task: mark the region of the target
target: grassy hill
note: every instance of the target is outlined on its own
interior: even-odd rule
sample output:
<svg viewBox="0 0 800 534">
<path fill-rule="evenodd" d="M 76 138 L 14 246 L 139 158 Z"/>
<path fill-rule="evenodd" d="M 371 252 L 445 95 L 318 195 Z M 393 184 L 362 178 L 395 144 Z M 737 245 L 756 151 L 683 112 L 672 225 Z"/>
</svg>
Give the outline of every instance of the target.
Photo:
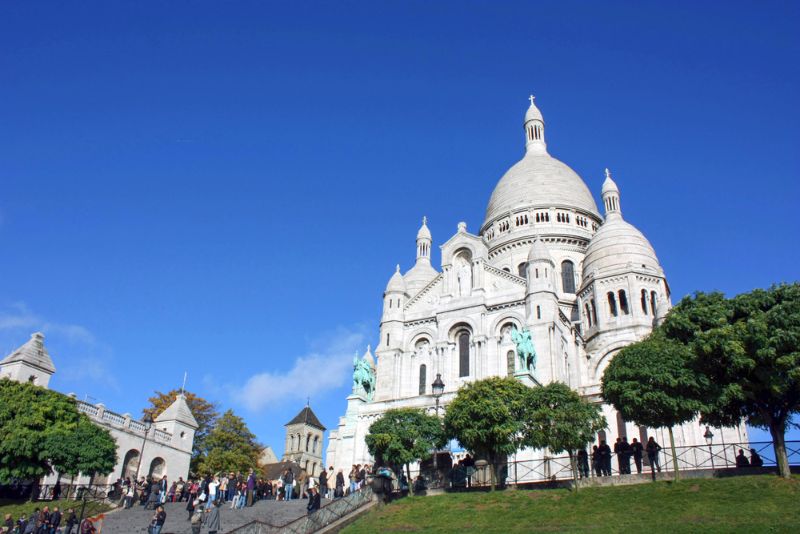
<svg viewBox="0 0 800 534">
<path fill-rule="evenodd" d="M 523 490 L 488 493 L 457 493 L 428 497 L 410 497 L 370 512 L 344 530 L 344 534 L 403 532 L 439 533 L 476 531 L 489 532 L 667 532 L 671 534 L 683 532 L 800 532 L 800 476 L 787 481 L 770 475 L 714 479 L 686 480 L 679 483 L 661 482 L 638 485 L 580 489 L 577 493 L 564 490 Z"/>
</svg>

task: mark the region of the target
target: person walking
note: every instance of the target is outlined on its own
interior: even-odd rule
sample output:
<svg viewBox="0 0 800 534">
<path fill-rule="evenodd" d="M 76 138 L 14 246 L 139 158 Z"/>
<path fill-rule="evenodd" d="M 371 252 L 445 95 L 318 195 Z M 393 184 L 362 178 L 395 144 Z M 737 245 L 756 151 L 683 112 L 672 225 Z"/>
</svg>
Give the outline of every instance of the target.
<svg viewBox="0 0 800 534">
<path fill-rule="evenodd" d="M 156 509 L 156 512 L 152 518 L 151 521 L 149 534 L 160 534 L 166 519 L 166 513 L 163 506 L 159 504 Z"/>
<path fill-rule="evenodd" d="M 659 473 L 661 471 L 658 452 L 663 448 L 656 442 L 652 436 L 648 440 L 647 444 L 645 448 L 651 468 L 651 471 L 654 467 Z"/>
<path fill-rule="evenodd" d="M 65 523 L 65 529 L 64 534 L 72 534 L 73 529 L 78 522 L 74 509 L 70 508 L 67 512 L 68 514 L 67 519 Z"/>
<path fill-rule="evenodd" d="M 638 438 L 633 438 L 631 445 L 631 451 L 637 471 L 637 475 L 642 473 L 642 463 L 643 445 L 636 439 Z"/>
<path fill-rule="evenodd" d="M 208 530 L 208 534 L 215 534 L 221 530 L 220 519 L 220 503 L 217 501 L 215 501 L 212 507 L 206 511 L 207 515 L 206 520 L 206 526 Z"/>
</svg>

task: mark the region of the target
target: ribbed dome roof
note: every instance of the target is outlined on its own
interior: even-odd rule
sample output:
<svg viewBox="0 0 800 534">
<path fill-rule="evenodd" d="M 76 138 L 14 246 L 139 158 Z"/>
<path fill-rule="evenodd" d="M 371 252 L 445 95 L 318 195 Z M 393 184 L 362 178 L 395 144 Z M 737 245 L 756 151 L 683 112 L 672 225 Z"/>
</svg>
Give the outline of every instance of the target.
<svg viewBox="0 0 800 534">
<path fill-rule="evenodd" d="M 543 260 L 548 262 L 553 263 L 552 257 L 544 244 L 541 239 L 536 238 L 534 241 L 529 253 L 528 257 L 528 261 L 538 261 Z"/>
<path fill-rule="evenodd" d="M 546 151 L 528 151 L 524 158 L 509 169 L 496 185 L 489 201 L 484 225 L 502 214 L 515 208 L 529 206 L 549 207 L 554 206 L 567 206 L 583 210 L 599 217 L 595 201 L 590 191 L 578 174 L 565 164 L 549 155 Z"/>
<path fill-rule="evenodd" d="M 583 279 L 588 279 L 596 272 L 601 275 L 603 272 L 625 267 L 630 264 L 636 267 L 644 266 L 660 272 L 661 268 L 655 252 L 651 244 L 639 230 L 624 220 L 620 214 L 610 214 L 591 239 L 583 263 Z"/>
<path fill-rule="evenodd" d="M 386 292 L 406 292 L 406 287 L 405 283 L 401 274 L 399 265 L 397 265 L 395 272 L 390 279 L 387 285 Z"/>
<path fill-rule="evenodd" d="M 418 261 L 403 277 L 406 289 L 410 296 L 423 288 L 435 278 L 439 273 L 432 267 L 428 261 Z"/>
</svg>

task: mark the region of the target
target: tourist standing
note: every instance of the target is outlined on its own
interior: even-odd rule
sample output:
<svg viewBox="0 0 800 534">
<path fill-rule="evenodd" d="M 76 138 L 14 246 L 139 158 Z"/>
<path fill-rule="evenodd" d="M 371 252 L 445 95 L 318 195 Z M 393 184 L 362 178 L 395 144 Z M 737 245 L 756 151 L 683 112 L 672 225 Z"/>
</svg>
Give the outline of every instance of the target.
<svg viewBox="0 0 800 534">
<path fill-rule="evenodd" d="M 648 439 L 647 444 L 645 448 L 647 453 L 649 462 L 651 466 L 651 471 L 655 467 L 659 473 L 661 471 L 658 452 L 663 448 L 656 442 L 652 436 Z"/>
<path fill-rule="evenodd" d="M 212 505 L 217 499 L 217 492 L 219 484 L 218 479 L 215 475 L 208 485 L 208 498 L 206 504 L 206 509 L 211 509 Z"/>
<path fill-rule="evenodd" d="M 299 498 L 307 498 L 308 482 L 308 474 L 305 469 L 301 469 L 301 470 L 297 478 L 298 485 L 299 491 Z"/>
<path fill-rule="evenodd" d="M 3 533 L 10 534 L 14 531 L 14 522 L 11 513 L 6 513 L 4 517 L 3 527 L 4 529 Z"/>
<path fill-rule="evenodd" d="M 630 445 L 627 440 L 627 436 L 623 436 L 621 445 L 620 443 L 621 466 L 621 474 L 631 474 L 630 465 L 631 449 Z"/>
<path fill-rule="evenodd" d="M 51 514 L 50 521 L 50 534 L 56 534 L 59 530 L 62 518 L 62 515 L 58 507 L 54 507 L 53 513 Z"/>
<path fill-rule="evenodd" d="M 334 498 L 339 498 L 343 497 L 344 493 L 345 480 L 344 478 L 343 471 L 341 467 L 336 475 L 335 481 L 335 485 Z"/>
<path fill-rule="evenodd" d="M 642 465 L 643 445 L 636 439 L 638 438 L 633 438 L 631 445 L 631 451 L 638 474 L 642 474 Z"/>
<path fill-rule="evenodd" d="M 319 490 L 320 494 L 326 498 L 329 498 L 328 493 L 328 475 L 324 468 L 323 464 L 323 468 L 319 476 Z"/>
<path fill-rule="evenodd" d="M 593 450 L 591 455 L 592 465 L 593 470 L 596 477 L 600 477 L 602 474 L 602 459 L 597 445 L 593 445 Z"/>
<path fill-rule="evenodd" d="M 68 514 L 67 519 L 65 525 L 66 529 L 63 534 L 72 534 L 72 530 L 78 522 L 74 509 L 70 508 L 67 512 Z"/>
<path fill-rule="evenodd" d="M 202 507 L 198 507 L 193 514 L 190 514 L 190 522 L 192 534 L 200 534 L 202 526 L 204 512 Z"/>
<path fill-rule="evenodd" d="M 294 474 L 291 468 L 287 468 L 284 474 L 284 481 L 285 501 L 290 501 L 293 496 Z"/>
<path fill-rule="evenodd" d="M 599 448 L 598 448 L 601 460 L 601 471 L 603 476 L 611 476 L 611 448 L 606 444 L 605 440 L 601 440 Z"/>
<path fill-rule="evenodd" d="M 750 466 L 750 463 L 748 459 L 745 455 L 743 449 L 739 449 L 738 454 L 736 457 L 736 468 L 745 468 Z"/>
<path fill-rule="evenodd" d="M 751 448 L 750 450 L 751 456 L 750 461 L 750 465 L 753 467 L 762 467 L 763 465 L 763 460 L 757 452 L 756 450 Z"/>
<path fill-rule="evenodd" d="M 247 506 L 249 507 L 253 505 L 254 501 L 254 494 L 256 486 L 256 477 L 254 471 L 251 469 L 248 476 L 246 488 L 246 492 Z"/>
<path fill-rule="evenodd" d="M 358 486 L 358 467 L 355 465 L 353 465 L 349 474 L 350 488 L 349 490 L 351 494 L 357 490 Z"/>
<path fill-rule="evenodd" d="M 220 524 L 220 502 L 215 501 L 210 509 L 207 510 L 206 525 L 208 529 L 208 534 L 215 534 L 221 529 Z"/>
<path fill-rule="evenodd" d="M 316 488 L 309 488 L 308 496 L 307 512 L 309 516 L 319 509 L 321 505 L 320 499 L 320 495 Z"/>
<path fill-rule="evenodd" d="M 589 467 L 588 454 L 585 448 L 579 450 L 577 454 L 578 467 L 579 475 L 581 479 L 589 477 Z"/>
</svg>

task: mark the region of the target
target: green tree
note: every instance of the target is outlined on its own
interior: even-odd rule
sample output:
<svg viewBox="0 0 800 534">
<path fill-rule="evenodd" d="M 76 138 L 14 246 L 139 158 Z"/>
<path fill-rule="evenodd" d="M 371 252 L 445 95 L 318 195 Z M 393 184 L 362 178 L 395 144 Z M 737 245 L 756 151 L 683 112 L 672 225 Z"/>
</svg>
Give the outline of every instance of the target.
<svg viewBox="0 0 800 534">
<path fill-rule="evenodd" d="M 263 447 L 256 442 L 256 436 L 251 432 L 242 418 L 234 414 L 232 410 L 227 410 L 218 420 L 206 439 L 206 452 L 200 458 L 198 465 L 198 471 L 205 474 L 221 472 L 238 471 L 244 472 L 256 468 L 259 456 Z"/>
<path fill-rule="evenodd" d="M 793 415 L 800 411 L 800 283 L 775 285 L 768 290 L 759 289 L 727 299 L 720 293 L 699 293 L 685 298 L 671 311 L 662 327 L 666 336 L 686 346 L 693 354 L 692 367 L 708 379 L 708 387 L 704 390 L 702 415 L 703 421 L 716 426 L 729 426 L 745 420 L 754 426 L 767 429 L 771 434 L 780 475 L 789 479 L 790 473 L 785 444 L 785 434 Z"/>
<path fill-rule="evenodd" d="M 445 421 L 445 437 L 457 439 L 462 445 L 480 457 L 486 458 L 491 467 L 491 488 L 495 490 L 495 475 L 498 464 L 503 457 L 515 453 L 523 444 L 525 427 L 524 422 L 529 389 L 514 378 L 492 377 L 470 383 L 461 388 L 455 398 L 446 408 Z"/>
<path fill-rule="evenodd" d="M 107 474 L 112 471 L 116 461 L 116 443 L 107 431 L 94 424 L 84 415 L 78 412 L 74 400 L 57 392 L 31 384 L 2 379 L 0 383 L 0 472 L 0 482 L 37 479 L 50 473 L 54 468 L 65 473 Z"/>
<path fill-rule="evenodd" d="M 544 386 L 531 389 L 528 394 L 529 402 L 526 415 L 525 444 L 535 448 L 547 448 L 554 454 L 567 452 L 570 458 L 576 490 L 578 477 L 575 456 L 576 449 L 585 449 L 586 445 L 594 440 L 594 436 L 608 425 L 599 405 L 590 403 L 563 383 L 554 382 Z"/>
<path fill-rule="evenodd" d="M 51 466 L 61 474 L 65 474 L 74 477 L 81 473 L 93 477 L 98 474 L 107 475 L 112 472 L 117 460 L 117 443 L 108 431 L 95 424 L 84 414 L 78 414 L 77 422 L 68 426 L 63 426 L 52 432 L 46 438 L 46 447 Z"/>
<path fill-rule="evenodd" d="M 408 478 L 411 479 L 410 470 L 410 463 L 420 460 L 429 456 L 434 448 L 441 448 L 446 442 L 442 426 L 438 417 L 426 414 L 424 410 L 411 408 L 388 409 L 384 415 L 370 426 L 369 433 L 365 439 L 370 452 L 380 463 L 385 462 L 393 466 L 405 466 Z"/>
<path fill-rule="evenodd" d="M 601 384 L 603 398 L 617 409 L 624 419 L 649 428 L 668 427 L 676 481 L 679 475 L 673 432 L 673 427 L 689 421 L 696 417 L 702 407 L 700 399 L 707 382 L 690 367 L 691 353 L 684 345 L 670 341 L 657 331 L 641 341 L 627 346 L 616 355 L 605 369 Z"/>
<path fill-rule="evenodd" d="M 191 392 L 183 391 L 187 403 L 198 425 L 195 435 L 192 454 L 191 469 L 195 470 L 202 455 L 206 454 L 206 439 L 213 428 L 219 415 L 217 405 Z M 148 414 L 154 419 L 168 408 L 176 399 L 181 390 L 174 389 L 166 393 L 156 391 L 154 395 L 148 399 L 149 406 L 142 410 L 143 417 Z"/>
</svg>

